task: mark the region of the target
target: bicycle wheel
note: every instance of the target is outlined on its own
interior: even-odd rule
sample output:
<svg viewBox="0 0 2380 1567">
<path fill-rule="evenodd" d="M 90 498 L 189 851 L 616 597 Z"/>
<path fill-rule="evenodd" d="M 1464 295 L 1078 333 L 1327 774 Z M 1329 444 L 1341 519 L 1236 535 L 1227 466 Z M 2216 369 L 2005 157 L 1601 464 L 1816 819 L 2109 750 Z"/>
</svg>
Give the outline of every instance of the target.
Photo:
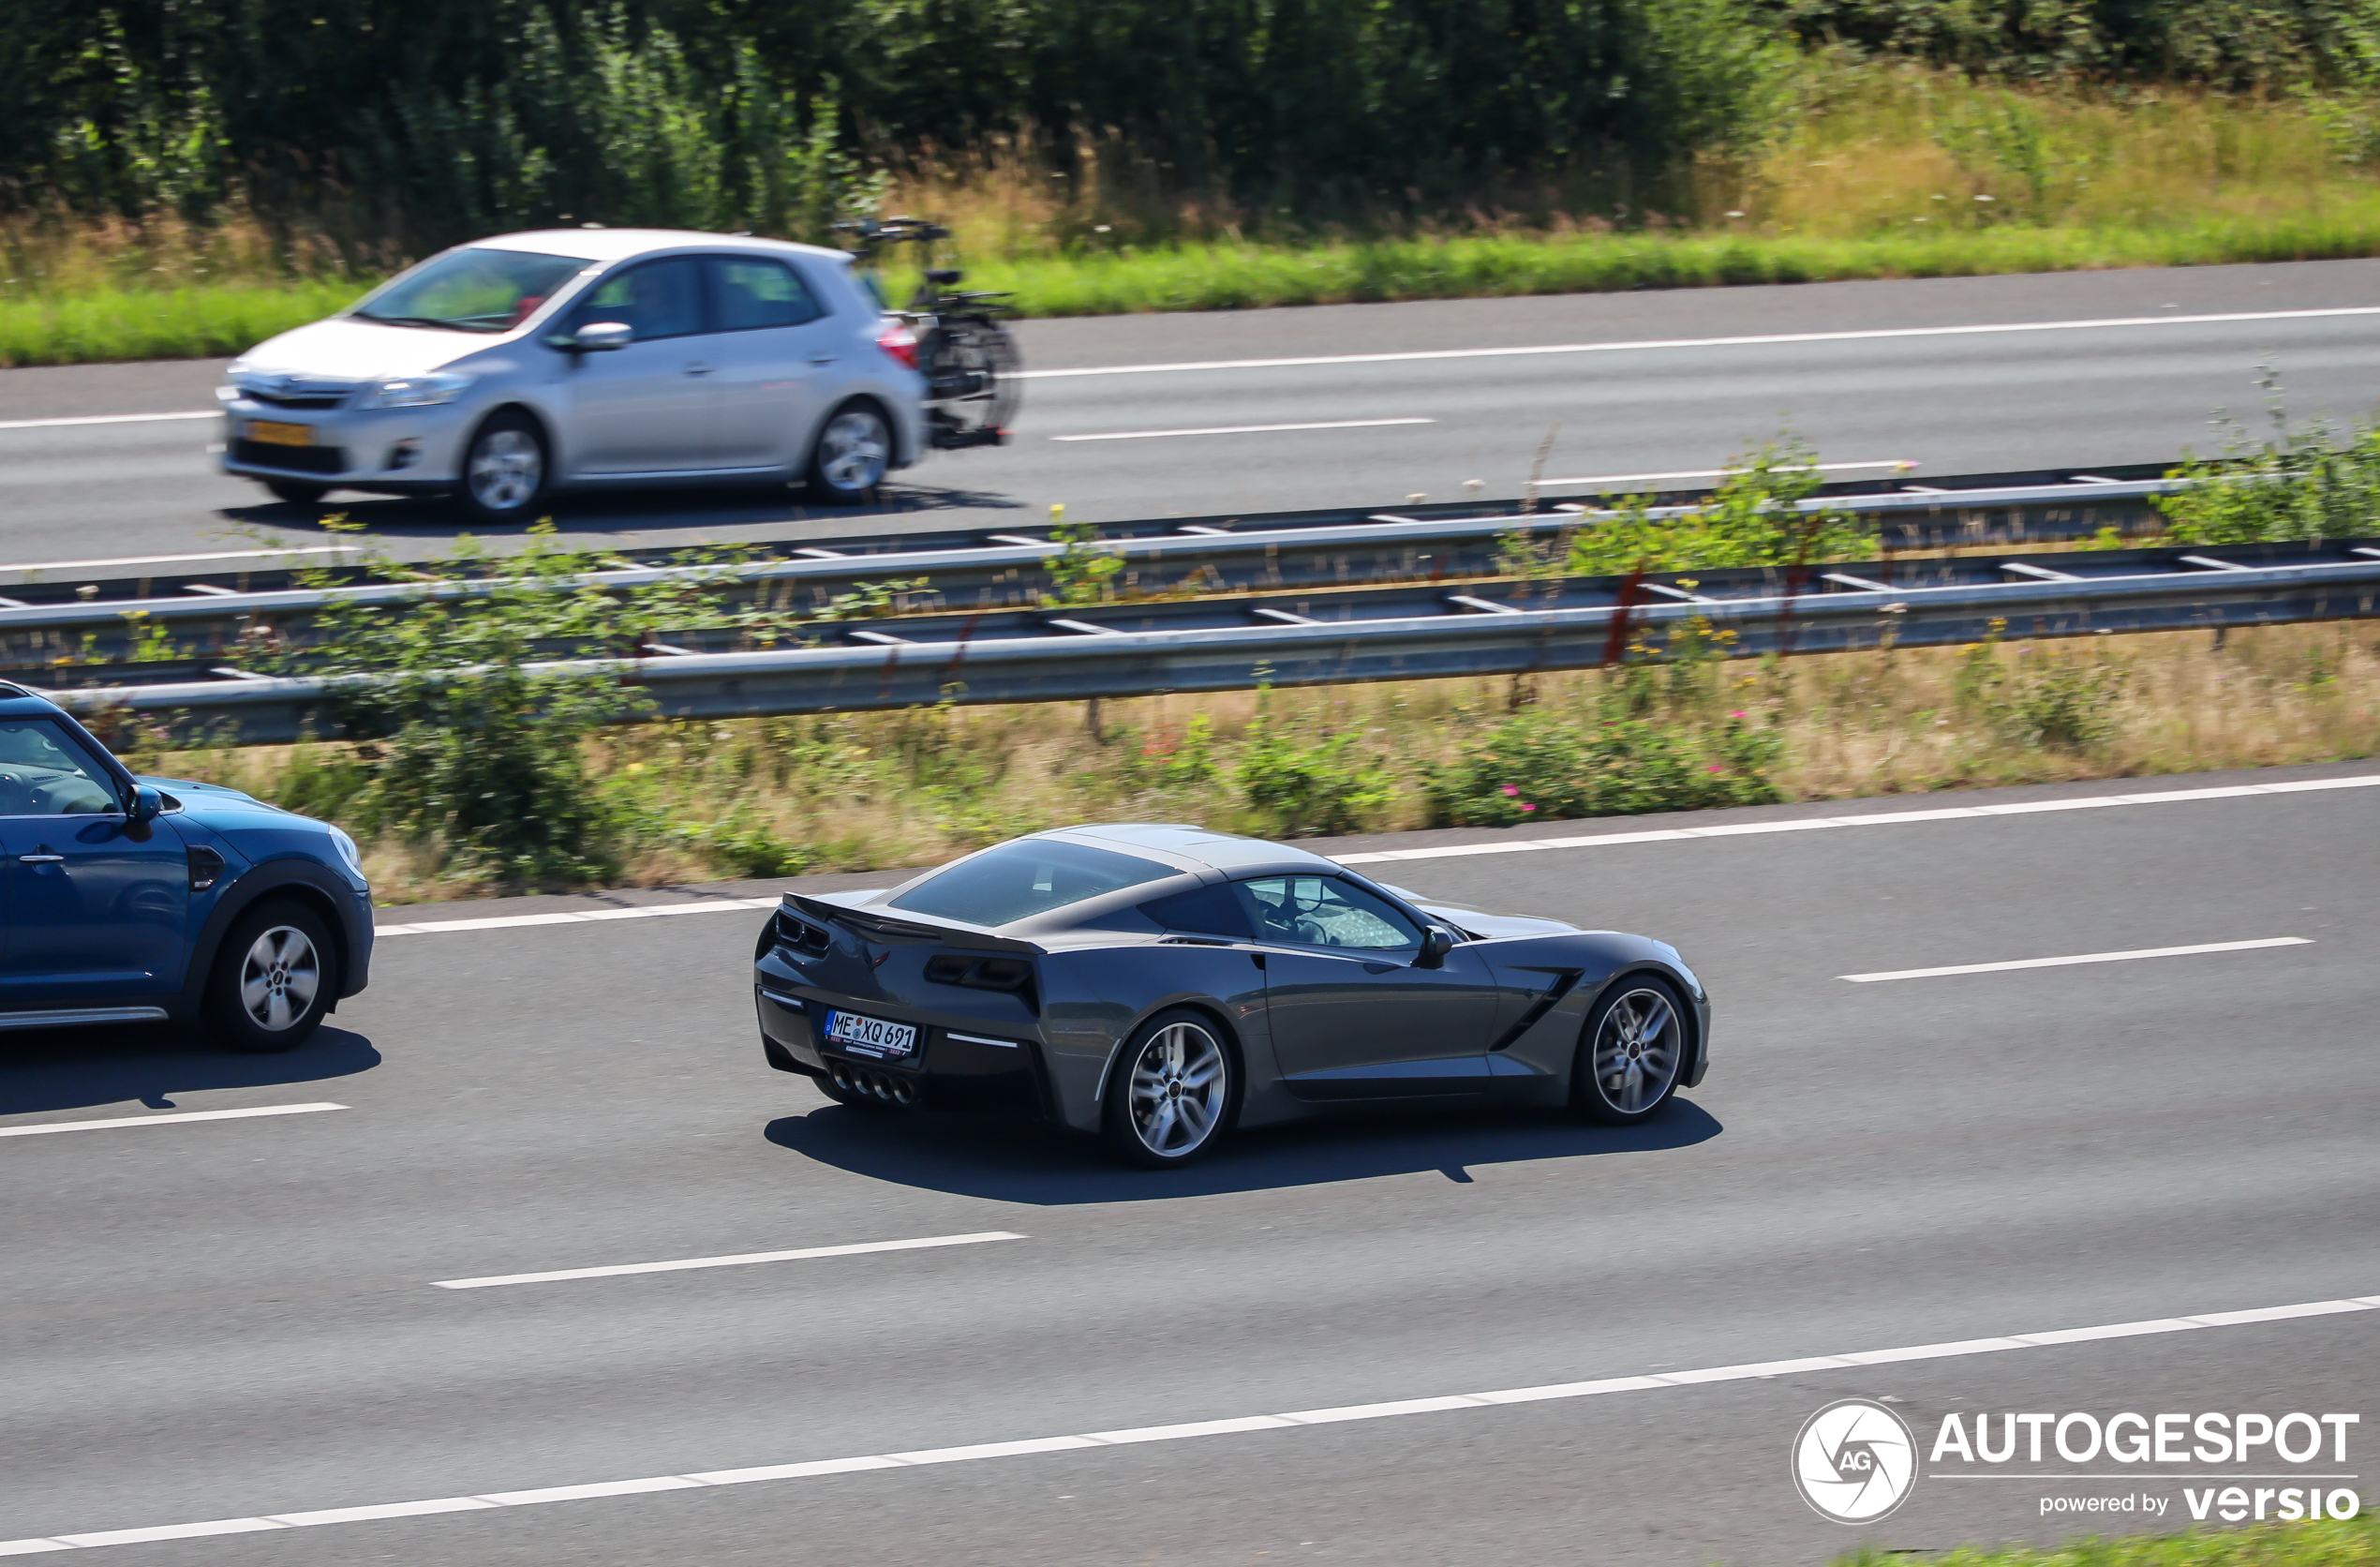
<svg viewBox="0 0 2380 1567">
<path fill-rule="evenodd" d="M 978 318 L 943 319 L 920 346 L 920 368 L 927 378 L 929 414 L 937 443 L 957 446 L 989 443 L 1010 426 L 1020 403 L 1021 386 L 1016 376 L 1022 363 L 1012 337 L 996 323 Z"/>
</svg>

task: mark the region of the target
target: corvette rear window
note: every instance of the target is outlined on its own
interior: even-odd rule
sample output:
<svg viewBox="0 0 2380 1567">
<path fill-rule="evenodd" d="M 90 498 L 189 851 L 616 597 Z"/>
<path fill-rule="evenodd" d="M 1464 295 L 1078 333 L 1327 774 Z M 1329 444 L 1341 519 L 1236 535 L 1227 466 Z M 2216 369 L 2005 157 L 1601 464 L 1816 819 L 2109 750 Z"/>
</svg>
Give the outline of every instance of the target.
<svg viewBox="0 0 2380 1567">
<path fill-rule="evenodd" d="M 887 906 L 993 928 L 1108 892 L 1178 875 L 1172 867 L 1134 856 L 1052 840 L 1026 839 L 1002 845 L 947 868 L 894 899 Z"/>
</svg>

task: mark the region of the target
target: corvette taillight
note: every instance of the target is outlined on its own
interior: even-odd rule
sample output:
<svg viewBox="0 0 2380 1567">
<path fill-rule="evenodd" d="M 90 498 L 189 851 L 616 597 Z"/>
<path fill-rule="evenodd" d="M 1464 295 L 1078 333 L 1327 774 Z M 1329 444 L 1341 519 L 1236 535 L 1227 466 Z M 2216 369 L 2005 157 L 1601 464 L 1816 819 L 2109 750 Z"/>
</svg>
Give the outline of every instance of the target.
<svg viewBox="0 0 2380 1567">
<path fill-rule="evenodd" d="M 916 336 L 906 323 L 897 319 L 887 319 L 883 324 L 876 339 L 879 348 L 907 368 L 915 371 L 918 366 Z"/>
</svg>

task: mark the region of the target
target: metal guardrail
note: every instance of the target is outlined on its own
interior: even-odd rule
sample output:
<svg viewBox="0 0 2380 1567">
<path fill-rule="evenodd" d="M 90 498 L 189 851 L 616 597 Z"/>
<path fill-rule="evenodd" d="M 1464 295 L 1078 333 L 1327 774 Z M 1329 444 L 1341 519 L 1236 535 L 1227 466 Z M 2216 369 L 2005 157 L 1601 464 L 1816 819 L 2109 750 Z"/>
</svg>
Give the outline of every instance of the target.
<svg viewBox="0 0 2380 1567">
<path fill-rule="evenodd" d="M 2380 546 L 2263 546 L 2254 552 L 2213 552 L 2090 578 L 2045 567 L 2013 580 L 1893 586 L 1831 568 L 1821 591 L 1752 591 L 1737 597 L 1700 596 L 1678 588 L 1650 603 L 1532 607 L 1502 604 L 1472 613 L 1132 631 L 1060 629 L 1036 634 L 622 660 L 566 661 L 533 668 L 613 674 L 648 694 L 656 717 L 711 718 L 876 709 L 929 704 L 1044 701 L 1404 679 L 1514 674 L 1597 666 L 1622 637 L 1657 636 L 1697 618 L 1735 634 L 1732 653 L 1811 652 L 1977 641 L 1997 619 L 2017 638 L 2252 625 L 2373 616 L 2380 600 Z M 227 727 L 247 743 L 340 734 L 342 699 L 369 678 L 185 682 L 57 693 L 58 699 L 97 718 L 124 710 L 183 726 Z M 2225 557 L 2254 552 L 2265 564 Z"/>
<path fill-rule="evenodd" d="M 1128 594 L 1170 591 L 1191 583 L 1204 589 L 1250 590 L 1429 580 L 1492 574 L 1501 543 L 1517 529 L 1543 538 L 1590 523 L 1592 515 L 1571 501 L 1526 514 L 1516 500 L 1479 505 L 1247 515 L 1218 518 L 1142 520 L 1102 528 L 1124 565 L 1118 583 Z M 426 596 L 466 597 L 487 590 L 487 582 L 361 581 L 326 588 L 290 587 L 289 572 L 206 574 L 107 582 L 46 581 L 0 589 L 0 670 L 37 672 L 63 658 L 123 657 L 140 632 L 156 627 L 199 654 L 199 666 L 221 663 L 258 624 L 289 627 L 336 604 L 402 606 Z M 730 576 L 735 596 L 798 612 L 868 582 L 925 577 L 929 588 L 911 601 L 970 613 L 1037 604 L 1049 561 L 1064 549 L 1043 529 L 1009 533 L 939 534 L 806 545 L 779 541 L 757 547 L 784 553 L 727 567 L 670 565 L 655 560 L 574 578 L 573 584 L 625 590 L 703 573 Z M 2094 474 L 1975 475 L 1881 488 L 1882 480 L 1830 486 L 1806 507 L 1832 506 L 1875 518 L 1888 550 L 2081 538 L 2109 527 L 2135 531 L 2154 515 L 2149 501 L 2177 486 L 2136 468 Z M 1703 491 L 1663 495 L 1656 515 L 1688 508 Z"/>
</svg>

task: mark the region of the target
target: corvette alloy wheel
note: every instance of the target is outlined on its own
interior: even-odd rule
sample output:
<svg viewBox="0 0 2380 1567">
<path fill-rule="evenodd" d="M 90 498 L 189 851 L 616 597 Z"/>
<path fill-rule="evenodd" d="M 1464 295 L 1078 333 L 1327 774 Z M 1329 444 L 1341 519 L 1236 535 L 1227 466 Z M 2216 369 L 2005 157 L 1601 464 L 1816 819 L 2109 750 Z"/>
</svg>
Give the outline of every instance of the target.
<svg viewBox="0 0 2380 1567">
<path fill-rule="evenodd" d="M 1586 1052 L 1586 1082 L 1581 1084 L 1581 1107 L 1603 1120 L 1632 1121 L 1644 1118 L 1663 1103 L 1675 1082 L 1685 1053 L 1685 1028 L 1677 1004 L 1664 986 L 1641 982 L 1624 990 L 1601 1008 Z"/>
<path fill-rule="evenodd" d="M 1134 1049 L 1124 1079 L 1123 1112 L 1132 1142 L 1154 1163 L 1178 1164 L 1199 1153 L 1215 1136 L 1225 1120 L 1230 1089 L 1228 1058 L 1219 1039 L 1202 1023 L 1185 1020 L 1160 1022 Z"/>
</svg>

